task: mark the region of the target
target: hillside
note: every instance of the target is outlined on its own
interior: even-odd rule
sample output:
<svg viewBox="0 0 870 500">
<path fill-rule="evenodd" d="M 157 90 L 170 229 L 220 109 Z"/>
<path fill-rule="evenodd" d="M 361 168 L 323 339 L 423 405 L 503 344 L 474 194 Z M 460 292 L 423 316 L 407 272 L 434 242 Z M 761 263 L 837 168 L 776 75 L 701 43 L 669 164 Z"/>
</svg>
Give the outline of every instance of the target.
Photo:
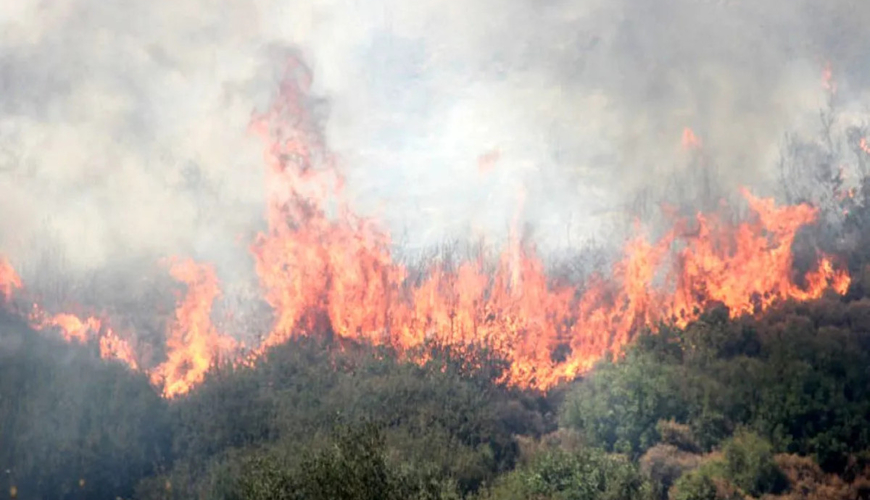
<svg viewBox="0 0 870 500">
<path fill-rule="evenodd" d="M 254 367 L 213 369 L 202 384 L 185 397 L 164 401 L 145 378 L 116 363 L 99 360 L 91 349 L 51 340 L 6 317 L 3 324 L 0 381 L 4 482 L 22 498 L 462 498 L 689 498 L 778 495 L 784 498 L 863 498 L 870 490 L 870 475 L 865 471 L 870 444 L 870 298 L 854 295 L 781 305 L 763 317 L 729 320 L 726 311 L 715 308 L 684 329 L 664 328 L 659 333 L 642 335 L 620 360 L 601 363 L 589 376 L 545 394 L 499 384 L 505 363 L 484 352 L 458 354 L 431 346 L 426 365 L 402 362 L 387 350 L 350 342 L 303 337 L 275 347 Z"/>
<path fill-rule="evenodd" d="M 239 248 L 208 248 L 213 255 L 228 255 L 231 279 L 222 280 L 216 262 L 175 255 L 135 265 L 137 254 L 110 261 L 123 270 L 69 276 L 33 258 L 23 280 L 13 262 L 0 257 L 0 490 L 20 499 L 254 500 L 399 499 L 554 500 L 847 499 L 870 498 L 870 181 L 866 127 L 846 122 L 836 129 L 835 87 L 827 73 L 828 108 L 821 111 L 821 137 L 789 137 L 781 162 L 779 197 L 706 188 L 658 207 L 600 267 L 557 271 L 514 219 L 504 244 L 461 255 L 445 251 L 415 265 L 402 260 L 385 225 L 355 212 L 343 189 L 346 178 L 326 140 L 308 70 L 295 53 L 289 57 L 269 106 L 254 113 L 248 128 L 262 143 L 265 181 L 262 221 L 247 230 Z M 699 138 L 687 127 L 683 136 L 690 168 L 712 169 Z M 524 211 L 520 188 L 516 213 Z"/>
</svg>

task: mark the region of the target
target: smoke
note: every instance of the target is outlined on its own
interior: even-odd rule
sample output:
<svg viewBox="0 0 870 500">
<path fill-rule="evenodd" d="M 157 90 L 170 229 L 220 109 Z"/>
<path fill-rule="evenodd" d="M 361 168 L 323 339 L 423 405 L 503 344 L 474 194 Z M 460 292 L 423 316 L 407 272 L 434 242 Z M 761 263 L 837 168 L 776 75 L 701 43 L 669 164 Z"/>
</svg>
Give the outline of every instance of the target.
<svg viewBox="0 0 870 500">
<path fill-rule="evenodd" d="M 282 48 L 297 47 L 313 71 L 316 91 L 331 103 L 325 132 L 347 178 L 349 194 L 360 212 L 379 217 L 406 248 L 421 248 L 450 238 L 505 235 L 514 219 L 534 225 L 536 237 L 546 246 L 558 247 L 609 234 L 627 206 L 645 190 L 652 200 L 694 189 L 699 167 L 679 145 L 683 129 L 689 126 L 701 140 L 716 187 L 724 193 L 740 183 L 771 191 L 776 178 L 774 165 L 784 131 L 812 130 L 823 102 L 821 68 L 830 61 L 844 102 L 864 102 L 870 46 L 861 40 L 870 21 L 870 5 L 865 1 L 616 0 L 560 1 L 480 0 L 475 2 L 403 1 L 225 1 L 219 6 L 204 0 L 153 2 L 85 0 L 4 2 L 0 17 L 0 250 L 16 262 L 32 261 L 35 250 L 52 242 L 72 269 L 94 269 L 132 254 L 187 254 L 231 267 L 246 260 L 246 245 L 262 218 L 264 193 L 260 145 L 246 131 L 251 111 L 267 104 L 279 71 Z"/>
</svg>

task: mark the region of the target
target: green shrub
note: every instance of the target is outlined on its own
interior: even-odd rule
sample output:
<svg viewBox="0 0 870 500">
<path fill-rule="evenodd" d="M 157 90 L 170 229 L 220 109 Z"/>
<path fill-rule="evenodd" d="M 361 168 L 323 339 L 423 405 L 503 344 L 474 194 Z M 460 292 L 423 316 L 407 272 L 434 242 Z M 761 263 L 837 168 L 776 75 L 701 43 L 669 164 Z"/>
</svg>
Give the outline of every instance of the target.
<svg viewBox="0 0 870 500">
<path fill-rule="evenodd" d="M 695 471 L 683 475 L 676 481 L 670 491 L 669 500 L 717 500 L 718 498 L 716 485 L 712 478 L 707 474 L 701 471 Z"/>
<path fill-rule="evenodd" d="M 652 497 L 650 485 L 642 476 L 635 465 L 624 456 L 608 454 L 602 450 L 593 448 L 585 448 L 572 452 L 557 449 L 543 452 L 534 458 L 528 465 L 514 471 L 501 478 L 493 488 L 483 497 L 490 500 L 518 500 L 531 498 L 553 500 L 633 500 Z"/>
<path fill-rule="evenodd" d="M 775 462 L 771 444 L 754 433 L 741 430 L 732 438 L 727 441 L 723 448 L 723 472 L 726 479 L 750 495 L 757 496 L 768 493 L 778 493 L 784 490 L 788 485 L 787 479 Z"/>
</svg>

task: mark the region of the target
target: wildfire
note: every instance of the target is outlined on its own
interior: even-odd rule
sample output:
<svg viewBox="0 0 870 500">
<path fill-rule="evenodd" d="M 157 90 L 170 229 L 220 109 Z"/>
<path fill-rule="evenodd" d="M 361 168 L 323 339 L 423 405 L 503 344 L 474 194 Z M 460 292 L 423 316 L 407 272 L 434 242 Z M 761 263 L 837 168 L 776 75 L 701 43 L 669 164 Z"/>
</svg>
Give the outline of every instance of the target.
<svg viewBox="0 0 870 500">
<path fill-rule="evenodd" d="M 207 371 L 213 364 L 236 350 L 237 344 L 233 339 L 217 332 L 211 321 L 212 304 L 220 292 L 214 271 L 211 267 L 198 264 L 191 260 L 173 262 L 169 272 L 174 278 L 186 284 L 188 288 L 187 292 L 176 310 L 175 320 L 171 325 L 166 341 L 167 359 L 151 371 L 151 379 L 153 384 L 164 387 L 164 396 L 171 397 L 187 392 L 196 384 L 202 381 Z"/>
<path fill-rule="evenodd" d="M 20 278 L 10 263 L 1 257 L 0 258 L 0 295 L 3 299 L 5 301 L 9 300 L 15 290 L 22 287 L 22 284 Z"/>
<path fill-rule="evenodd" d="M 822 87 L 831 95 L 835 95 L 837 91 L 837 87 L 836 82 L 833 75 L 833 71 L 830 62 L 827 62 L 824 67 L 823 71 L 822 80 Z"/>
<path fill-rule="evenodd" d="M 76 315 L 68 313 L 61 313 L 50 315 L 41 310 L 35 303 L 29 315 L 30 324 L 35 330 L 56 329 L 66 341 L 87 344 L 97 338 L 100 354 L 103 359 L 112 359 L 120 361 L 135 370 L 139 369 L 136 352 L 127 341 L 119 336 L 99 318 L 93 316 L 89 316 L 83 319 Z"/>
<path fill-rule="evenodd" d="M 97 318 L 93 317 L 89 317 L 83 320 L 73 314 L 65 313 L 61 313 L 51 316 L 46 317 L 42 311 L 38 309 L 38 305 L 34 305 L 34 310 L 31 316 L 31 322 L 37 329 L 41 329 L 51 327 L 57 327 L 60 331 L 65 340 L 72 342 L 87 343 L 92 335 L 100 331 L 102 322 Z"/>
<path fill-rule="evenodd" d="M 419 284 L 406 283 L 407 270 L 391 260 L 388 235 L 370 222 L 357 219 L 343 205 L 340 218 L 327 218 L 324 199 L 327 185 L 339 186 L 330 194 L 341 200 L 340 177 L 328 161 L 317 169 L 312 159 L 330 157 L 316 134 L 309 126 L 302 98 L 305 89 L 288 78 L 275 108 L 256 119 L 254 128 L 265 141 L 271 184 L 286 187 L 270 200 L 269 231 L 259 237 L 252 250 L 267 299 L 279 317 L 266 346 L 294 336 L 330 329 L 340 336 L 390 345 L 406 353 L 430 340 L 460 346 L 485 342 L 511 360 L 510 381 L 520 385 L 548 388 L 591 367 L 602 356 L 625 345 L 638 328 L 661 320 L 686 324 L 713 302 L 723 302 L 735 315 L 758 312 L 780 299 L 818 297 L 829 285 L 844 294 L 850 278 L 823 259 L 802 288 L 793 283 L 791 246 L 798 228 L 813 221 L 817 212 L 809 206 L 781 207 L 744 193 L 755 218 L 734 228 L 710 216 L 698 216 L 699 235 L 691 239 L 679 238 L 675 230 L 654 244 L 640 237 L 628 244 L 624 259 L 614 268 L 614 281 L 597 278 L 581 293 L 570 287 L 552 287 L 535 252 L 520 246 L 515 230 L 493 273 L 480 261 L 462 263 L 452 270 L 438 265 Z M 701 143 L 688 128 L 683 137 L 687 148 L 699 148 Z M 553 360 L 555 352 L 568 347 L 566 356 Z M 667 277 L 660 285 L 653 285 L 658 274 Z M 289 110 L 295 119 L 286 119 Z"/>
<path fill-rule="evenodd" d="M 294 336 L 332 333 L 338 337 L 388 345 L 407 355 L 429 340 L 460 348 L 485 343 L 511 362 L 507 380 L 516 385 L 546 389 L 589 370 L 597 360 L 626 346 L 638 329 L 662 321 L 685 325 L 715 301 L 726 305 L 734 315 L 758 313 L 779 300 L 818 298 L 828 287 L 844 294 L 851 278 L 824 256 L 798 285 L 793 273 L 792 246 L 798 229 L 816 219 L 817 211 L 808 205 L 778 207 L 771 201 L 743 192 L 752 216 L 736 225 L 710 214 L 700 214 L 690 220 L 676 220 L 672 230 L 654 241 L 640 235 L 629 241 L 610 278 L 595 275 L 582 288 L 552 284 L 537 253 L 518 239 L 522 192 L 509 243 L 491 267 L 483 257 L 459 263 L 437 263 L 420 279 L 409 280 L 411 273 L 391 256 L 389 234 L 372 221 L 354 215 L 342 197 L 343 181 L 309 114 L 307 103 L 308 78 L 295 65 L 287 74 L 273 108 L 253 118 L 250 130 L 264 141 L 264 159 L 267 170 L 267 228 L 250 246 L 264 297 L 274 311 L 274 325 L 262 343 L 250 350 L 215 328 L 209 316 L 221 290 L 213 268 L 188 260 L 173 260 L 168 271 L 186 287 L 166 332 L 163 362 L 147 367 L 130 343 L 97 318 L 63 314 L 51 316 L 35 309 L 30 321 L 39 328 L 58 327 L 66 340 L 85 343 L 98 338 L 102 357 L 121 360 L 134 369 L 145 371 L 167 398 L 184 394 L 201 381 L 214 362 L 254 362 L 265 350 Z M 7 298 L 22 284 L 11 267 L 0 259 L 0 292 Z M 698 149 L 701 143 L 690 129 L 684 130 L 683 143 L 687 149 Z M 497 151 L 482 160 L 481 171 L 498 159 Z M 337 206 L 334 215 L 326 207 Z"/>
<path fill-rule="evenodd" d="M 685 150 L 696 150 L 701 148 L 702 144 L 700 140 L 696 135 L 692 129 L 687 127 L 683 129 L 682 141 L 682 145 Z"/>
</svg>

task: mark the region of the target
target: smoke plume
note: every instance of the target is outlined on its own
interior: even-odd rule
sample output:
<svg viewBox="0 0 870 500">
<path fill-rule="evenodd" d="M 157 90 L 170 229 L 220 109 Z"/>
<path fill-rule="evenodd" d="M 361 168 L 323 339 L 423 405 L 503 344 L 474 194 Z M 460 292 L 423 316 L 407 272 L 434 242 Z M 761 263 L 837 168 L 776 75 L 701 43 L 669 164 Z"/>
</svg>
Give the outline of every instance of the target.
<svg viewBox="0 0 870 500">
<path fill-rule="evenodd" d="M 770 193 L 776 186 L 775 162 L 784 131 L 813 131 L 825 102 L 821 70 L 829 63 L 835 75 L 838 99 L 848 107 L 867 102 L 869 45 L 862 40 L 870 15 L 867 1 L 621 0 L 554 1 L 484 0 L 473 2 L 330 1 L 326 2 L 177 0 L 169 2 L 79 0 L 43 1 L 4 2 L 0 16 L 0 251 L 26 270 L 49 247 L 74 271 L 100 268 L 132 255 L 187 255 L 216 262 L 224 274 L 246 259 L 250 235 L 262 224 L 264 185 L 260 145 L 247 131 L 250 115 L 270 99 L 287 50 L 298 50 L 311 69 L 316 93 L 329 104 L 323 125 L 357 211 L 380 218 L 405 248 L 422 248 L 452 238 L 503 237 L 515 219 L 532 226 L 542 246 L 557 248 L 608 235 L 635 201 L 702 196 L 704 184 L 726 194 L 739 184 Z M 701 142 L 706 162 L 695 161 L 680 141 L 687 127 Z"/>
</svg>

